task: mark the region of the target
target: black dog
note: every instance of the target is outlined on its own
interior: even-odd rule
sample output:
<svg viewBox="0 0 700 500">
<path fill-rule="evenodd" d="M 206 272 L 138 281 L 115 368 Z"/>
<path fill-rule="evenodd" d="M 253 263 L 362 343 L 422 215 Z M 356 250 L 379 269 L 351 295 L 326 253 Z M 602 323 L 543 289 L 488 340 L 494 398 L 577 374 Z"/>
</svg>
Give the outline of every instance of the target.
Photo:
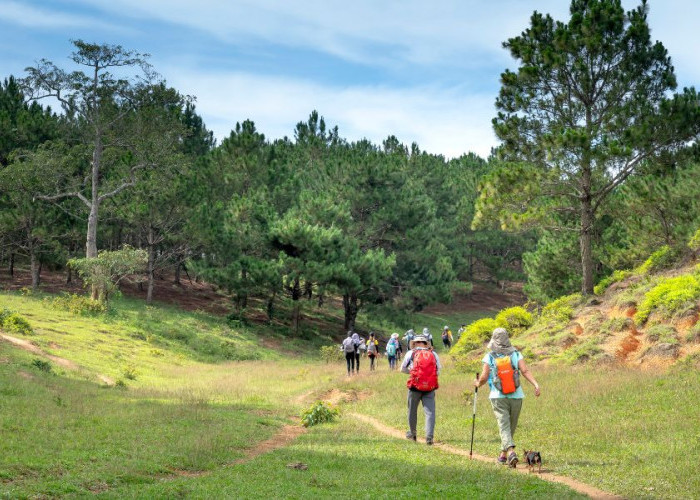
<svg viewBox="0 0 700 500">
<path fill-rule="evenodd" d="M 542 473 L 541 472 L 542 461 L 540 452 L 532 450 L 524 450 L 523 455 L 524 460 L 527 464 L 528 468 L 532 473 L 534 471 L 534 467 L 538 465 L 538 473 Z"/>
</svg>

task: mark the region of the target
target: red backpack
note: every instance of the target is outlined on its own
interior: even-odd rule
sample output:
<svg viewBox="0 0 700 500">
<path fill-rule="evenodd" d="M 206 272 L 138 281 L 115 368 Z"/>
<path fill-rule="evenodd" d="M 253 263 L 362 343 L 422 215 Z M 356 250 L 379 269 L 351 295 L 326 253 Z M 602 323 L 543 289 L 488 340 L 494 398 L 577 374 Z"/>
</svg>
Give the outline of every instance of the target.
<svg viewBox="0 0 700 500">
<path fill-rule="evenodd" d="M 407 382 L 407 386 L 410 390 L 412 388 L 424 392 L 428 392 L 438 388 L 437 363 L 436 359 L 432 351 L 425 349 L 420 349 L 413 352 L 412 367 L 410 372 L 410 376 Z"/>
</svg>

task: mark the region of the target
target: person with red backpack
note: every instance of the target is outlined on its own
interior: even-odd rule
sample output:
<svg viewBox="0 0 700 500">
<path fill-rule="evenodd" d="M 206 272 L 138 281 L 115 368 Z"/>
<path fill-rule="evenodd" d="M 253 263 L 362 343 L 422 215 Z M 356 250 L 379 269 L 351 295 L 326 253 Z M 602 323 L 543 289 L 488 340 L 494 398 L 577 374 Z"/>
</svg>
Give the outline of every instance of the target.
<svg viewBox="0 0 700 500">
<path fill-rule="evenodd" d="M 520 374 L 534 386 L 536 398 L 540 395 L 540 388 L 537 382 L 530 372 L 520 352 L 511 345 L 507 330 L 503 328 L 498 328 L 493 331 L 491 339 L 487 346 L 489 351 L 482 360 L 483 369 L 481 374 L 474 384 L 477 389 L 488 381 L 490 389 L 489 398 L 498 424 L 501 441 L 501 451 L 497 460 L 501 464 L 515 468 L 518 461 L 513 436 L 515 432 L 521 410 L 524 393 L 520 383 Z"/>
<path fill-rule="evenodd" d="M 409 346 L 409 350 L 404 359 L 401 367 L 401 371 L 410 375 L 407 383 L 408 391 L 408 420 L 409 430 L 406 434 L 407 439 L 416 441 L 417 410 L 419 402 L 422 403 L 425 415 L 425 432 L 427 445 L 433 445 L 435 421 L 435 390 L 439 387 L 438 378 L 441 368 L 439 358 L 429 345 L 429 339 L 421 334 L 414 337 Z"/>
</svg>

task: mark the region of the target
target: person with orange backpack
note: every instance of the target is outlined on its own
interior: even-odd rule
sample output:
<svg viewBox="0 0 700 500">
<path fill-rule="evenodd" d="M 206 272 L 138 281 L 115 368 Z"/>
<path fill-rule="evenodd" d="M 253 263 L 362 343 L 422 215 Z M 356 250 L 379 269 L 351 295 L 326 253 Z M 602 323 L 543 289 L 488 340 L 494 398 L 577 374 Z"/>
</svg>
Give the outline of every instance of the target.
<svg viewBox="0 0 700 500">
<path fill-rule="evenodd" d="M 489 398 L 498 424 L 501 441 L 501 451 L 497 459 L 498 463 L 515 468 L 518 461 L 513 436 L 516 429 L 524 397 L 524 393 L 520 383 L 520 375 L 529 381 L 535 388 L 535 396 L 539 398 L 540 388 L 537 382 L 530 372 L 520 352 L 511 345 L 507 330 L 503 328 L 497 328 L 492 332 L 492 337 L 487 346 L 489 351 L 482 360 L 483 366 L 482 373 L 474 383 L 476 389 L 488 381 L 490 389 Z"/>
<path fill-rule="evenodd" d="M 441 368 L 439 358 L 429 345 L 429 339 L 422 335 L 417 335 L 412 340 L 401 367 L 401 371 L 410 375 L 407 382 L 408 392 L 408 421 L 409 429 L 406 435 L 407 439 L 416 441 L 416 432 L 418 404 L 422 403 L 425 416 L 425 433 L 427 446 L 433 444 L 435 421 L 435 390 L 439 388 L 438 378 Z"/>
</svg>

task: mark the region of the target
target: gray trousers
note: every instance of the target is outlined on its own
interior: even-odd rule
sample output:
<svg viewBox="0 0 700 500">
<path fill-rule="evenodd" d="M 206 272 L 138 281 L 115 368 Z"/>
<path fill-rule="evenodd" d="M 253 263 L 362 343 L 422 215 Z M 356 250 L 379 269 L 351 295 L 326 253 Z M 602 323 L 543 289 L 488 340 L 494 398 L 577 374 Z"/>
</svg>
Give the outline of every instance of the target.
<svg viewBox="0 0 700 500">
<path fill-rule="evenodd" d="M 517 426 L 518 420 L 522 406 L 522 399 L 504 398 L 489 399 L 490 400 L 498 425 L 502 444 L 501 447 L 502 451 L 507 451 L 508 448 L 515 447 L 513 436 Z"/>
<path fill-rule="evenodd" d="M 435 423 L 435 391 L 424 392 L 408 390 L 408 422 L 411 435 L 416 437 L 417 413 L 419 402 L 422 402 L 425 416 L 425 431 L 426 439 L 433 439 Z"/>
</svg>

